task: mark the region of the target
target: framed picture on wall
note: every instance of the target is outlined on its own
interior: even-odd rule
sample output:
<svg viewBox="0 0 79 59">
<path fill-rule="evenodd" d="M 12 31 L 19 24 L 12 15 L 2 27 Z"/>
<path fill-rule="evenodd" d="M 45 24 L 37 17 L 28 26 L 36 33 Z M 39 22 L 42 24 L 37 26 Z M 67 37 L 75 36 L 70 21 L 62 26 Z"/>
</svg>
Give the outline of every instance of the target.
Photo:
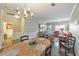
<svg viewBox="0 0 79 59">
<path fill-rule="evenodd" d="M 7 23 L 6 25 L 6 29 L 13 29 L 13 24 L 11 23 Z"/>
</svg>

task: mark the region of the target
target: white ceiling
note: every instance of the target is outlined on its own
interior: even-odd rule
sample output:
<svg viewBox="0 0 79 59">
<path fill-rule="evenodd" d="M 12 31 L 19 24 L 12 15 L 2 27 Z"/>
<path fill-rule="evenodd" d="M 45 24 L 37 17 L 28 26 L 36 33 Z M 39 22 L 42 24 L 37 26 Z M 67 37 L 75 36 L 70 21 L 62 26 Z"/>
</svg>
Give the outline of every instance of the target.
<svg viewBox="0 0 79 59">
<path fill-rule="evenodd" d="M 24 7 L 28 8 L 29 7 L 34 14 L 33 19 L 32 17 L 33 20 L 42 21 L 42 22 L 45 21 L 57 20 L 58 19 L 68 18 L 70 15 L 74 5 L 74 3 L 56 3 L 55 6 L 51 6 L 51 3 L 38 3 L 40 4 L 34 3 L 36 4 L 32 3 L 34 4 L 29 4 L 27 3 L 25 7 L 23 3 L 22 4 L 20 3 L 15 3 L 17 4 L 13 3 L 6 4 L 8 3 L 5 4 L 0 4 L 0 9 L 2 9 L 7 12 L 13 12 L 14 14 L 14 10 L 15 10 L 17 6 L 19 6 L 21 11 L 22 11 Z"/>
</svg>

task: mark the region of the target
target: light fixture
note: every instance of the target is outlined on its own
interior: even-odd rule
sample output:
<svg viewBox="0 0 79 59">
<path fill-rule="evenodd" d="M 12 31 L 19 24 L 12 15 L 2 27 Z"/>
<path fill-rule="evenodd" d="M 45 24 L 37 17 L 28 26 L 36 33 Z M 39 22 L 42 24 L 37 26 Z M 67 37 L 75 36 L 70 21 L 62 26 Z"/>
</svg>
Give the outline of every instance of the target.
<svg viewBox="0 0 79 59">
<path fill-rule="evenodd" d="M 22 10 L 21 12 L 19 7 L 16 8 L 16 12 L 18 12 L 13 16 L 16 18 L 24 17 L 25 18 L 32 18 L 33 14 L 34 16 L 33 12 L 31 12 L 30 8 L 26 8 L 26 4 L 24 4 L 25 8 L 24 7 L 23 12 Z"/>
</svg>

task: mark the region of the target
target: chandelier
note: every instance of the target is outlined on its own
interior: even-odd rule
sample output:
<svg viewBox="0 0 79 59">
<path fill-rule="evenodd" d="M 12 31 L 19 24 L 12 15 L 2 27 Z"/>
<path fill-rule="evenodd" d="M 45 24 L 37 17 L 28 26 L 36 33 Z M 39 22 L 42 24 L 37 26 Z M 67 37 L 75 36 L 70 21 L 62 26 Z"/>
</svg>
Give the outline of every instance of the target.
<svg viewBox="0 0 79 59">
<path fill-rule="evenodd" d="M 32 18 L 34 14 L 33 13 L 30 8 L 26 8 L 26 4 L 25 3 L 25 7 L 22 12 L 21 10 L 20 12 L 20 8 L 18 6 L 15 11 L 16 11 L 16 14 L 13 16 L 16 18 L 21 18 L 19 17 L 28 18 Z"/>
</svg>

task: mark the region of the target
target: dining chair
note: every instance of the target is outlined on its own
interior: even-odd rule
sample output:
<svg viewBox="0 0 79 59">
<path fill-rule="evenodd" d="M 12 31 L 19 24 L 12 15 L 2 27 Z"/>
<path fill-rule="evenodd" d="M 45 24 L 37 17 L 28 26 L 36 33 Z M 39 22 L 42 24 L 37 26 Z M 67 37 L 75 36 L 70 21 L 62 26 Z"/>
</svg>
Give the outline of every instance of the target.
<svg viewBox="0 0 79 59">
<path fill-rule="evenodd" d="M 29 39 L 28 35 L 23 35 L 25 36 L 21 36 L 20 39 L 21 42 Z"/>
<path fill-rule="evenodd" d="M 76 39 L 76 37 L 72 36 L 68 36 L 68 41 L 60 44 L 62 45 L 60 46 L 64 47 L 65 51 L 65 53 L 66 57 L 68 53 L 72 52 L 75 57 L 75 51 L 74 50 Z"/>
<path fill-rule="evenodd" d="M 59 31 L 54 31 L 53 34 L 54 37 L 58 37 L 59 35 Z"/>
<path fill-rule="evenodd" d="M 47 35 L 42 36 L 47 39 L 50 37 Z"/>
<path fill-rule="evenodd" d="M 67 43 L 68 41 L 68 36 L 62 37 L 64 36 L 59 36 L 59 41 L 60 47 L 61 49 L 62 43 Z"/>
</svg>

